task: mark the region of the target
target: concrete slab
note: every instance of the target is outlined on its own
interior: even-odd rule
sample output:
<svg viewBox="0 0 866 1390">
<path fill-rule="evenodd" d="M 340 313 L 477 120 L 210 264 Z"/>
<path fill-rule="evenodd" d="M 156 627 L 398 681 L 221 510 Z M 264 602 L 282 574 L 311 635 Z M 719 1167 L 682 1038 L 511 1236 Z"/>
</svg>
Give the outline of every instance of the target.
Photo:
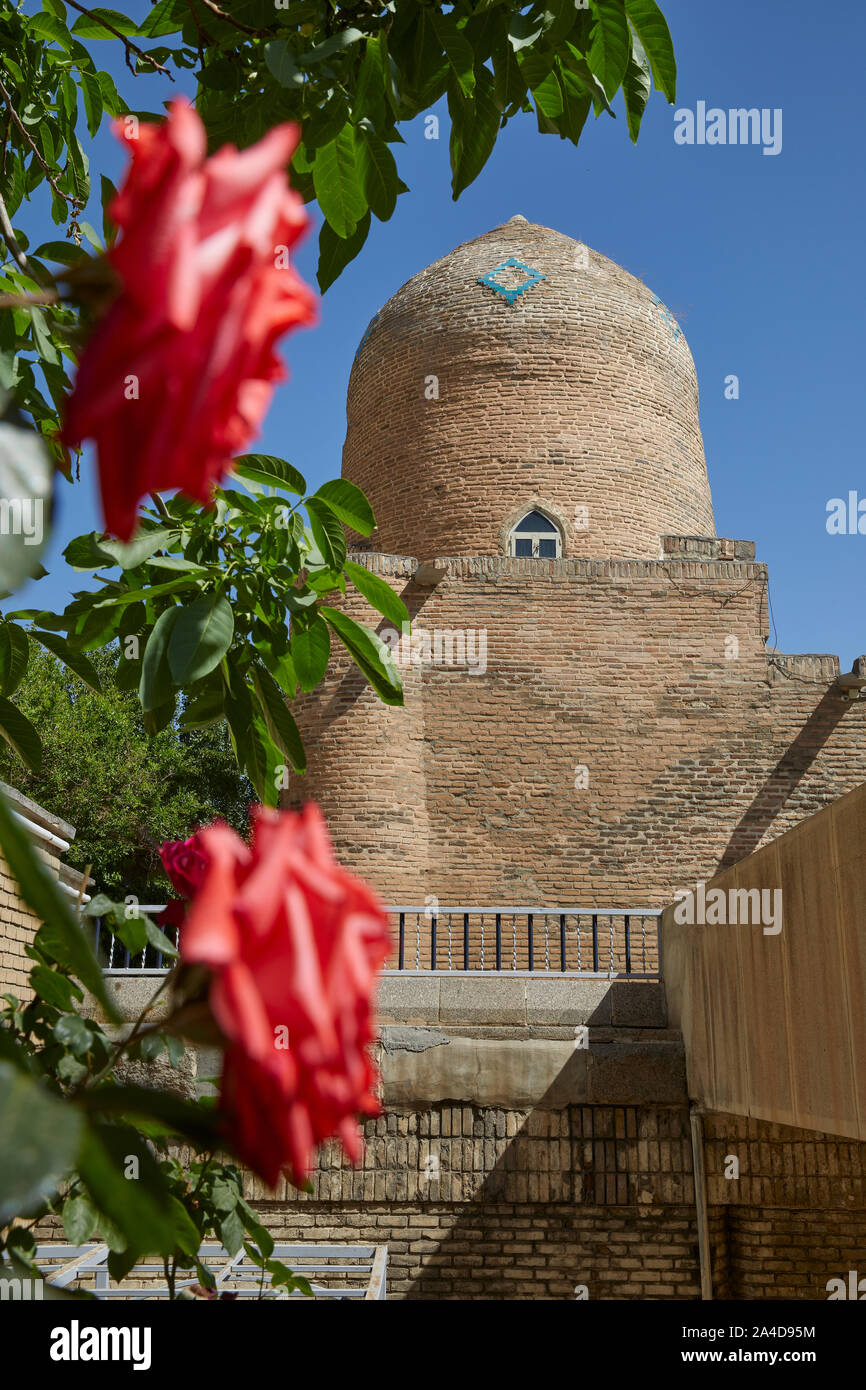
<svg viewBox="0 0 866 1390">
<path fill-rule="evenodd" d="M 611 1105 L 636 1104 L 683 1104 L 687 1101 L 685 1053 L 682 1043 L 618 1043 L 595 1045 L 588 1051 L 588 1103 Z"/>
<path fill-rule="evenodd" d="M 449 1045 L 420 1052 L 397 1051 L 383 1054 L 381 1060 L 384 1107 L 421 1108 L 447 1100 L 520 1109 L 534 1108 L 543 1102 L 544 1108 L 558 1108 L 586 1100 L 586 1052 L 576 1052 L 571 1043 L 539 1040 L 503 1041 L 452 1036 Z"/>
<path fill-rule="evenodd" d="M 439 1003 L 440 977 L 414 976 L 405 972 L 404 974 L 383 976 L 379 987 L 377 1003 L 378 1016 L 384 1022 L 415 1024 L 435 1023 L 439 1022 Z"/>
<path fill-rule="evenodd" d="M 534 977 L 526 979 L 526 1018 L 529 1025 L 548 1024 L 567 1027 L 586 1024 L 603 1026 L 611 1023 L 611 985 L 607 980 L 592 980 L 564 977 Z"/>
<path fill-rule="evenodd" d="M 520 977 L 513 978 L 479 973 L 469 976 L 441 977 L 439 1000 L 439 1023 L 488 1023 L 501 1025 L 526 1023 L 526 980 Z"/>
<path fill-rule="evenodd" d="M 610 990 L 610 1021 L 613 1026 L 624 1027 L 667 1028 L 667 1012 L 663 984 L 655 982 L 613 981 Z"/>
</svg>

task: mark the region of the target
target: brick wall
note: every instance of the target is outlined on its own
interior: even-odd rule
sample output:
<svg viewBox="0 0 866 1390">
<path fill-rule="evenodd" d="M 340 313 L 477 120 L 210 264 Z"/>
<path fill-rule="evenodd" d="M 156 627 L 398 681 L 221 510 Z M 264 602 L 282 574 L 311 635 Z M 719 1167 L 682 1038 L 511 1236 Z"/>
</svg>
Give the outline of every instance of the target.
<svg viewBox="0 0 866 1390">
<path fill-rule="evenodd" d="M 16 885 L 4 860 L 0 856 L 0 995 L 11 992 L 21 999 L 29 993 L 28 975 L 33 963 L 25 953 L 25 947 L 31 943 L 39 924 L 19 898 Z"/>
<path fill-rule="evenodd" d="M 353 1169 L 333 1146 L 323 1151 L 309 1196 L 284 1185 L 273 1195 L 248 1177 L 248 1193 L 270 1229 L 283 1240 L 389 1244 L 389 1296 L 403 1298 L 574 1299 L 577 1285 L 585 1285 L 590 1299 L 698 1299 L 700 1287 L 688 1112 L 681 1106 L 569 1106 L 562 1109 L 523 1111 L 443 1104 L 422 1112 L 391 1113 L 367 1122 L 364 1164 Z M 715 1115 L 704 1117 L 714 1292 L 716 1299 L 826 1299 L 826 1281 L 857 1268 L 866 1277 L 866 1145 L 732 1116 Z M 724 1179 L 726 1156 L 740 1155 L 740 1179 Z"/>
<path fill-rule="evenodd" d="M 16 884 L 6 863 L 0 854 L 0 994 L 11 993 L 24 998 L 29 992 L 28 975 L 33 963 L 25 953 L 26 946 L 31 943 L 39 925 L 38 921 L 21 900 Z M 57 878 L 61 871 L 61 851 L 58 845 L 38 833 L 40 829 L 56 840 L 71 841 L 75 834 L 74 828 L 7 784 L 0 782 L 0 791 L 12 808 L 27 822 L 34 847 L 52 875 Z M 80 881 L 81 876 L 63 865 L 66 881 Z"/>
<path fill-rule="evenodd" d="M 420 554 L 501 554 L 507 526 L 539 502 L 562 524 L 566 554 L 657 558 L 662 533 L 715 534 L 698 414 L 698 390 L 694 364 L 684 337 L 648 287 L 613 262 L 559 232 L 516 219 L 462 246 L 411 279 L 376 315 L 357 353 L 349 384 L 343 475 L 366 490 L 378 521 L 375 549 Z M 546 276 L 511 305 L 477 279 L 511 256 Z M 588 508 L 588 526 L 576 526 L 576 507 Z"/>
<path fill-rule="evenodd" d="M 462 559 L 447 560 L 447 577 L 432 590 L 412 582 L 413 561 L 369 554 L 363 561 L 404 596 L 413 619 L 414 642 L 447 631 L 485 631 L 487 670 L 412 660 L 404 669 L 405 708 L 385 708 L 340 651 L 335 653 L 324 686 L 295 706 L 308 749 L 309 772 L 290 788 L 289 800 L 318 799 L 324 807 L 341 858 L 373 882 L 390 902 L 420 903 L 433 894 L 444 904 L 664 906 L 675 891 L 743 857 L 866 779 L 866 701 L 847 703 L 832 684 L 839 665 L 833 657 L 768 657 L 765 566 L 740 559 L 646 561 Z M 375 614 L 355 595 L 340 600 L 354 616 L 375 626 Z M 575 788 L 577 768 L 586 767 L 587 787 Z"/>
</svg>

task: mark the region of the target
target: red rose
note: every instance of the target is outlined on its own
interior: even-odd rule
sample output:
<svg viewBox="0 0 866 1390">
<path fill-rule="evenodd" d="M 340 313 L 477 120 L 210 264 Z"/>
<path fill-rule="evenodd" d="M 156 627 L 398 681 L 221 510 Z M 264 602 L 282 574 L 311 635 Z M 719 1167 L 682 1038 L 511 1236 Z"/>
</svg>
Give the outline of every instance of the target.
<svg viewBox="0 0 866 1390">
<path fill-rule="evenodd" d="M 180 930 L 181 961 L 205 965 L 215 973 L 210 992 L 210 1009 L 227 1040 L 220 1103 L 229 1137 L 241 1159 L 273 1187 L 284 1169 L 300 1182 L 309 1172 L 315 1146 L 336 1134 L 353 1160 L 361 1154 L 356 1115 L 377 1113 L 376 1074 L 366 1049 L 374 1037 L 373 992 L 389 948 L 388 919 L 371 889 L 336 863 L 326 825 L 317 806 L 308 805 L 300 815 L 255 808 L 250 847 L 224 822 L 202 829 L 195 840 L 205 864 L 203 877 Z"/>
<path fill-rule="evenodd" d="M 289 188 L 286 170 L 300 135 L 297 126 L 282 124 L 245 151 L 228 145 L 206 159 L 206 136 L 200 117 L 185 101 L 176 100 L 165 122 L 123 127 L 132 158 L 126 180 L 108 211 L 123 235 L 107 256 L 122 281 L 122 289 L 86 346 L 66 411 L 62 439 L 75 448 L 87 437 L 96 440 L 106 529 L 126 539 L 134 532 L 138 500 L 152 490 L 175 488 L 207 504 L 213 487 L 260 428 L 276 382 L 287 374 L 273 347 L 285 331 L 314 322 L 314 295 L 286 262 L 288 251 L 309 226 L 302 199 Z"/>
<path fill-rule="evenodd" d="M 164 869 L 177 892 L 185 899 L 190 899 L 201 885 L 207 862 L 205 857 L 198 847 L 198 833 L 184 841 L 176 841 L 164 842 L 160 849 L 160 855 Z"/>
</svg>

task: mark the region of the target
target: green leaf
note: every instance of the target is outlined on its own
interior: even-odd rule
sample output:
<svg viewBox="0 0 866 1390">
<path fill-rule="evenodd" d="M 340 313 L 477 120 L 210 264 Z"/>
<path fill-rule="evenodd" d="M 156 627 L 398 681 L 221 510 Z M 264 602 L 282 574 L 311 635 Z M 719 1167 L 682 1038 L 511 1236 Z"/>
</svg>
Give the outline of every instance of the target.
<svg viewBox="0 0 866 1390">
<path fill-rule="evenodd" d="M 173 626 L 168 646 L 168 662 L 174 682 L 180 688 L 207 676 L 220 662 L 231 644 L 234 633 L 234 619 L 231 605 L 224 596 L 214 593 L 202 597 L 190 604 L 182 606 Z"/>
<path fill-rule="evenodd" d="M 474 55 L 471 43 L 458 27 L 454 12 L 446 15 L 434 9 L 431 16 L 434 33 L 444 51 L 445 55 L 459 85 L 465 96 L 471 97 L 475 89 Z"/>
<path fill-rule="evenodd" d="M 551 68 L 548 60 L 533 50 L 527 50 L 519 55 L 520 68 L 534 99 L 538 111 L 553 122 L 563 113 L 563 97 L 556 71 Z"/>
<path fill-rule="evenodd" d="M 273 456 L 261 454 L 245 454 L 233 460 L 232 469 L 241 477 L 263 485 L 286 491 L 302 496 L 306 492 L 307 484 L 301 473 L 285 460 Z"/>
<path fill-rule="evenodd" d="M 330 503 L 315 495 L 305 500 L 313 539 L 328 567 L 334 570 L 340 570 L 346 557 L 347 546 L 343 526 Z"/>
<path fill-rule="evenodd" d="M 95 75 L 83 68 L 80 72 L 80 80 L 88 129 L 90 136 L 95 136 L 101 123 L 103 108 L 102 92 Z"/>
<path fill-rule="evenodd" d="M 374 608 L 401 629 L 403 624 L 409 622 L 409 614 L 403 601 L 391 588 L 384 579 L 356 563 L 346 559 L 344 566 L 344 573 Z"/>
<path fill-rule="evenodd" d="M 633 33 L 630 59 L 622 85 L 625 102 L 629 132 L 633 142 L 637 141 L 642 118 L 651 94 L 651 79 L 650 68 L 643 48 L 637 35 Z"/>
<path fill-rule="evenodd" d="M 182 610 L 174 605 L 160 615 L 148 639 L 143 658 L 139 696 L 144 712 L 153 711 L 165 703 L 172 692 L 172 682 L 167 657 L 168 647 L 174 626 Z"/>
<path fill-rule="evenodd" d="M 355 84 L 354 111 L 356 118 L 368 118 L 375 129 L 382 129 L 386 124 L 385 35 L 381 33 L 367 38 L 364 55 Z"/>
<path fill-rule="evenodd" d="M 293 628 L 291 640 L 291 653 L 296 674 L 302 691 L 309 692 L 319 684 L 326 672 L 330 655 L 330 638 L 328 626 L 318 615 L 311 625 L 304 630 Z"/>
<path fill-rule="evenodd" d="M 396 163 L 389 147 L 374 131 L 363 128 L 361 141 L 357 148 L 358 165 L 363 183 L 365 195 L 370 208 L 380 221 L 387 221 L 393 213 L 400 184 Z"/>
<path fill-rule="evenodd" d="M 140 27 L 140 32 L 144 37 L 151 38 L 159 37 L 176 32 L 182 28 L 184 18 L 188 16 L 189 11 L 183 0 L 161 0 L 153 7 Z"/>
<path fill-rule="evenodd" d="M 267 670 L 256 664 L 250 669 L 266 725 L 273 741 L 289 760 L 296 771 L 302 774 L 306 768 L 306 758 L 301 737 L 296 723 L 286 705 L 284 696 Z"/>
<path fill-rule="evenodd" d="M 125 571 L 132 570 L 159 550 L 168 546 L 178 538 L 178 531 L 167 528 L 158 529 L 142 532 L 127 543 L 114 540 L 97 532 L 86 533 L 72 540 L 63 552 L 64 557 L 72 567 L 81 570 L 90 570 L 118 567 Z"/>
<path fill-rule="evenodd" d="M 0 735 L 32 772 L 40 773 L 42 764 L 42 747 L 41 740 L 35 728 L 23 713 L 5 697 L 0 697 Z"/>
<path fill-rule="evenodd" d="M 91 8 L 88 15 L 81 15 L 72 26 L 72 33 L 80 38 L 109 40 L 115 37 L 105 25 L 109 25 L 123 36 L 133 36 L 138 33 L 137 22 L 114 10 L 105 8 Z M 106 23 L 99 23 L 100 19 Z"/>
<path fill-rule="evenodd" d="M 27 22 L 27 31 L 31 37 L 49 42 L 57 43 L 68 52 L 71 47 L 73 41 L 61 17 L 51 14 L 42 13 L 35 16 Z"/>
<path fill-rule="evenodd" d="M 82 1116 L 73 1106 L 55 1099 L 33 1078 L 4 1062 L 0 1062 L 0 1210 L 0 1227 L 54 1193 L 58 1184 L 75 1163 L 82 1131 Z"/>
<path fill-rule="evenodd" d="M 319 609 L 321 615 L 335 632 L 385 704 L 401 707 L 404 701 L 401 678 L 386 644 L 373 632 L 338 610 L 324 606 Z"/>
<path fill-rule="evenodd" d="M 347 238 L 339 237 L 327 220 L 323 221 L 319 232 L 319 258 L 317 270 L 317 279 L 320 291 L 324 293 L 339 276 L 345 268 L 360 252 L 367 238 L 371 221 L 369 209 L 358 223 L 354 233 Z"/>
<path fill-rule="evenodd" d="M 321 499 L 340 520 L 363 536 L 369 536 L 375 526 L 375 517 L 369 502 L 361 489 L 344 478 L 326 481 L 317 491 L 315 496 Z"/>
<path fill-rule="evenodd" d="M 598 77 L 607 94 L 613 95 L 618 89 L 624 78 L 629 59 L 630 43 L 629 30 L 621 0 L 590 0 L 591 8 L 595 17 L 590 46 L 587 56 L 590 68 Z"/>
<path fill-rule="evenodd" d="M 302 55 L 302 62 L 305 67 L 318 63 L 362 39 L 364 35 L 361 30 L 349 27 L 330 37 Z"/>
<path fill-rule="evenodd" d="M 452 121 L 450 141 L 450 153 L 452 172 L 452 197 L 454 202 L 480 173 L 494 147 L 499 129 L 501 113 L 496 103 L 493 76 L 486 67 L 482 67 L 477 74 L 474 96 L 470 102 L 460 92 L 449 84 L 448 103 Z"/>
<path fill-rule="evenodd" d="M 177 949 L 171 941 L 149 917 L 145 915 L 143 919 L 144 923 L 147 942 L 168 958 L 176 958 L 179 953 Z"/>
<path fill-rule="evenodd" d="M 533 44 L 541 37 L 544 27 L 544 14 L 539 14 L 534 10 L 526 16 L 520 13 L 515 14 L 509 19 L 508 28 L 509 41 L 514 50 L 518 51 Z"/>
<path fill-rule="evenodd" d="M 571 76 L 591 97 L 598 107 L 607 110 L 609 114 L 614 115 L 604 88 L 584 57 L 572 44 L 567 43 L 562 58 L 562 62 L 566 70 Z"/>
<path fill-rule="evenodd" d="M 269 70 L 281 86 L 288 87 L 296 87 L 302 85 L 305 79 L 304 74 L 299 71 L 293 56 L 285 41 L 277 40 L 266 43 L 264 47 L 265 62 Z"/>
<path fill-rule="evenodd" d="M 85 1020 L 75 1013 L 61 1015 L 54 1027 L 54 1036 L 57 1042 L 82 1062 L 93 1048 L 93 1035 Z"/>
<path fill-rule="evenodd" d="M 367 210 L 367 203 L 364 193 L 356 154 L 354 128 L 347 123 L 334 139 L 317 150 L 313 168 L 313 180 L 316 197 L 323 215 L 339 237 L 347 238 L 352 235 Z"/>
<path fill-rule="evenodd" d="M 279 801 L 278 782 L 278 769 L 282 764 L 282 755 L 271 737 L 262 715 L 254 714 L 247 731 L 245 758 L 245 768 L 260 801 L 267 806 L 276 807 Z"/>
<path fill-rule="evenodd" d="M 225 711 L 224 690 L 221 684 L 204 691 L 188 704 L 180 718 L 180 724 L 186 728 L 201 728 L 210 725 L 223 717 Z"/>
<path fill-rule="evenodd" d="M 7 621 L 0 625 L 0 693 L 8 697 L 14 693 L 26 671 L 29 657 L 29 644 L 26 632 L 14 623 Z"/>
<path fill-rule="evenodd" d="M 236 1255 L 241 1249 L 243 1242 L 243 1224 L 236 1208 L 228 1212 L 216 1223 L 219 1236 L 221 1242 L 230 1256 Z"/>
<path fill-rule="evenodd" d="M 69 1197 L 62 1208 L 62 1217 L 64 1232 L 68 1241 L 74 1245 L 83 1245 L 91 1240 L 96 1230 L 98 1219 L 97 1210 L 85 1195 Z"/>
<path fill-rule="evenodd" d="M 56 970 L 44 965 L 38 964 L 30 972 L 30 982 L 36 994 L 46 1002 L 62 1010 L 69 1011 L 74 1010 L 74 999 L 83 1000 L 83 994 L 67 977 Z"/>
<path fill-rule="evenodd" d="M 171 1254 L 177 1245 L 176 1221 L 163 1176 L 141 1138 L 127 1125 L 89 1125 L 85 1130 L 79 1161 L 81 1178 L 100 1212 L 104 1212 L 124 1236 L 129 1246 L 144 1254 Z M 131 1158 L 137 1159 L 139 1178 L 123 1176 Z"/>
<path fill-rule="evenodd" d="M 144 950 L 148 940 L 146 925 L 144 916 L 128 917 L 123 916 L 114 920 L 113 925 L 115 934 L 132 956 L 136 956 Z"/>
<path fill-rule="evenodd" d="M 57 633 L 46 632 L 33 628 L 30 634 L 34 640 L 58 657 L 81 681 L 96 693 L 102 693 L 101 685 L 96 671 L 90 661 L 80 652 L 71 647 L 68 641 Z"/>
<path fill-rule="evenodd" d="M 190 1215 L 178 1197 L 172 1194 L 169 1198 L 169 1210 L 173 1224 L 175 1241 L 178 1249 L 188 1256 L 197 1255 L 201 1241 L 201 1235 Z"/>
<path fill-rule="evenodd" d="M 667 23 L 655 0 L 625 0 L 626 13 L 631 24 L 639 38 L 650 64 L 655 85 L 666 95 L 670 104 L 676 101 L 676 62 L 671 38 Z"/>
<path fill-rule="evenodd" d="M 242 1198 L 239 1203 L 239 1208 L 246 1231 L 253 1237 L 264 1257 L 268 1259 L 272 1256 L 274 1248 L 274 1240 L 268 1231 L 260 1224 L 255 1215 L 246 1202 Z"/>
</svg>

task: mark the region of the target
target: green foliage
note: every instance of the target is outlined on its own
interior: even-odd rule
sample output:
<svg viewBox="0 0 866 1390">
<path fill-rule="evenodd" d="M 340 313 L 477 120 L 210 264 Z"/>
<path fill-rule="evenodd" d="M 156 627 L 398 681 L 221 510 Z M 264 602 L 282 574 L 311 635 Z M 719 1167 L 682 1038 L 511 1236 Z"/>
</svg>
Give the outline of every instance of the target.
<svg viewBox="0 0 866 1390">
<path fill-rule="evenodd" d="M 345 591 L 348 576 L 372 607 L 398 625 L 409 621 L 404 603 L 384 581 L 348 560 L 344 524 L 368 535 L 376 522 L 364 493 L 345 479 L 327 483 L 306 499 L 304 478 L 286 461 L 266 455 L 247 455 L 236 461 L 236 473 L 247 489 L 215 489 L 215 507 L 205 510 L 180 497 L 160 503 L 160 513 L 144 516 L 139 533 L 127 545 L 92 533 L 72 540 L 64 553 L 71 567 L 90 572 L 120 570 L 96 589 L 78 592 L 62 615 L 31 609 L 0 620 L 0 690 L 17 688 L 16 705 L 0 694 L 0 734 L 29 769 L 25 780 L 0 753 L 0 774 L 77 824 L 76 863 L 93 862 L 101 886 L 136 893 L 157 874 L 156 847 L 165 838 L 178 838 L 182 828 L 224 811 L 208 803 L 208 787 L 230 774 L 219 756 L 225 724 L 238 765 L 247 774 L 257 799 L 274 807 L 288 782 L 288 768 L 303 773 L 306 762 L 299 731 L 286 703 L 323 679 L 330 651 L 330 626 L 385 703 L 402 705 L 402 684 L 388 648 L 372 630 L 322 603 L 333 590 Z M 63 661 L 67 675 L 42 660 L 32 680 L 21 683 L 22 642 L 35 654 L 43 648 Z M 44 756 L 36 728 L 49 732 L 53 746 Z M 195 774 L 193 758 L 208 757 L 206 777 Z M 105 687 L 110 719 L 102 702 L 86 696 Z M 109 645 L 120 653 L 119 659 L 97 659 Z"/>
<path fill-rule="evenodd" d="M 77 1012 L 84 995 L 73 980 L 100 974 L 79 923 L 68 933 L 62 916 L 69 911 L 57 893 L 47 896 L 48 878 L 28 837 L 19 829 L 0 796 L 0 852 L 13 869 L 26 899 L 45 920 L 30 948 L 32 997 L 26 1002 L 8 993 L 0 1002 L 0 1271 L 21 1265 L 35 1275 L 33 1225 L 48 1214 L 60 1215 L 67 1240 L 78 1245 L 95 1238 L 109 1244 L 109 1272 L 118 1280 L 145 1256 L 161 1256 L 171 1296 L 177 1295 L 179 1274 L 211 1287 L 215 1280 L 198 1256 L 203 1240 L 220 1240 L 234 1254 L 244 1245 L 261 1269 L 261 1293 L 266 1272 L 273 1276 L 273 1286 L 310 1290 L 279 1262 L 269 1263 L 274 1243 L 243 1198 L 241 1173 L 235 1164 L 215 1154 L 226 1147 L 209 1100 L 187 1101 L 168 1091 L 125 1083 L 121 1069 L 127 1057 L 152 1062 L 166 1053 L 169 1066 L 178 1067 L 184 1054 L 182 1038 L 184 1007 L 202 1003 L 201 984 L 175 987 L 167 1014 L 158 1024 L 148 1021 L 160 989 L 131 1028 L 112 1040 L 98 1023 Z M 115 929 L 126 914 L 123 904 L 101 904 Z M 193 1158 L 182 1164 L 178 1155 L 180 1144 L 192 1147 Z"/>
<path fill-rule="evenodd" d="M 0 121 L 2 125 L 2 158 L 0 162 L 0 196 L 14 228 L 14 247 L 7 238 L 5 263 L 0 266 L 0 294 L 37 295 L 55 286 L 51 263 L 74 264 L 83 257 L 83 238 L 99 248 L 99 239 L 81 216 L 91 194 L 89 163 L 82 140 L 97 133 L 105 113 L 116 115 L 127 110 L 109 74 L 99 68 L 81 39 L 88 36 L 75 23 L 69 31 L 62 3 L 44 5 L 44 12 L 29 17 L 7 0 L 0 0 Z M 70 460 L 56 439 L 57 416 L 68 385 L 67 363 L 74 361 L 79 335 L 78 314 L 57 303 L 41 307 L 14 307 L 0 311 L 0 386 L 13 389 L 18 406 L 30 415 L 60 464 L 69 472 Z M 44 191 L 53 221 L 65 228 L 71 242 L 47 242 L 31 250 L 25 233 L 14 224 L 24 204 L 39 190 Z"/>
<path fill-rule="evenodd" d="M 320 232 L 319 285 L 324 292 L 364 246 L 373 217 L 386 222 L 406 188 L 397 168 L 402 127 L 447 97 L 454 199 L 481 173 L 502 129 L 518 115 L 534 115 L 539 131 L 578 144 L 590 111 L 610 116 L 621 89 L 629 133 L 636 141 L 653 83 L 673 103 L 676 90 L 676 63 L 667 24 L 655 0 L 590 0 L 578 9 L 573 0 L 458 0 L 448 11 L 425 0 L 368 0 L 341 6 L 330 0 L 235 0 L 218 7 L 199 0 L 160 0 L 140 23 L 113 9 L 95 7 L 74 16 L 60 0 L 45 0 L 42 13 L 27 17 L 8 0 L 0 0 L 0 195 L 15 231 L 0 269 L 0 293 L 27 298 L 48 292 L 49 301 L 0 308 L 0 388 L 10 388 L 68 474 L 72 464 L 56 437 L 58 414 L 69 383 L 67 373 L 91 314 L 100 308 L 108 285 L 87 259 L 84 241 L 101 250 L 102 242 L 82 216 L 92 192 L 85 144 L 106 118 L 130 113 L 108 73 L 99 67 L 103 41 L 124 47 L 128 67 L 139 76 L 192 70 L 197 80 L 196 103 L 214 149 L 227 142 L 249 146 L 280 121 L 298 121 L 304 136 L 291 164 L 291 181 L 305 200 L 317 199 L 324 221 Z M 17 220 L 30 198 L 42 195 L 69 238 L 31 248 Z M 115 190 L 103 175 L 98 182 L 105 236 L 112 235 L 106 208 Z M 72 276 L 79 310 L 51 293 Z M 138 109 L 135 117 L 154 120 L 163 113 Z M 145 79 L 141 89 L 146 102 L 153 88 Z"/>
<path fill-rule="evenodd" d="M 169 886 L 159 860 L 159 845 L 166 839 L 186 838 L 198 825 L 222 817 L 244 835 L 252 789 L 237 767 L 224 726 L 189 729 L 174 723 L 151 738 L 146 733 L 137 696 L 117 688 L 118 648 L 92 653 L 92 661 L 105 690 L 100 696 L 82 684 L 54 655 L 33 645 L 25 678 L 15 695 L 22 713 L 40 731 L 44 752 L 41 772 L 26 772 L 11 754 L 0 753 L 0 777 L 76 826 L 77 836 L 64 859 L 83 870 L 90 864 L 99 888 L 116 895 L 134 894 L 142 901 L 163 901 Z"/>
</svg>

